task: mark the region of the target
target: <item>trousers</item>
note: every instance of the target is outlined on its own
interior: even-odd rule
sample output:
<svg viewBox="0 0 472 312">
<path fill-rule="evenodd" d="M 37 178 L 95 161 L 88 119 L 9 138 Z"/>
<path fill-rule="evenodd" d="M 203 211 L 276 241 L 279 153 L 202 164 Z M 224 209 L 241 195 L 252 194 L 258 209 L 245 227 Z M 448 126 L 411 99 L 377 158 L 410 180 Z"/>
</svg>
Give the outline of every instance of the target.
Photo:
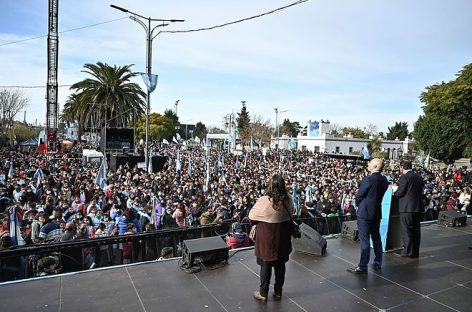
<svg viewBox="0 0 472 312">
<path fill-rule="evenodd" d="M 265 297 L 267 297 L 269 289 L 272 272 L 272 268 L 274 268 L 275 277 L 274 290 L 276 294 L 282 295 L 282 289 L 284 284 L 285 276 L 285 261 L 280 260 L 276 261 L 267 262 L 260 259 L 258 259 L 258 263 L 260 266 L 260 294 Z"/>
</svg>

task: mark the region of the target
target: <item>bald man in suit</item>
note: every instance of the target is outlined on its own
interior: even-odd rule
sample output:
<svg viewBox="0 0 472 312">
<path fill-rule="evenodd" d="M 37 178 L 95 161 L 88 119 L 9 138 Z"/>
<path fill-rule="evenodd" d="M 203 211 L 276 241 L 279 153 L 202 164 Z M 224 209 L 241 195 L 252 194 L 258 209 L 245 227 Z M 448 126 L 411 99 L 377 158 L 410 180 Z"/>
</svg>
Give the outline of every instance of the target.
<svg viewBox="0 0 472 312">
<path fill-rule="evenodd" d="M 368 272 L 367 269 L 370 257 L 370 239 L 372 238 L 375 256 L 372 267 L 376 271 L 381 271 L 383 253 L 380 232 L 380 223 L 382 216 L 381 204 L 384 195 L 388 187 L 388 182 L 385 176 L 381 175 L 384 165 L 383 159 L 375 158 L 369 162 L 368 167 L 369 175 L 363 180 L 355 197 L 356 203 L 358 207 L 357 214 L 357 221 L 361 250 L 360 260 L 358 266 L 354 268 L 347 268 L 348 272 L 355 274 L 364 274 Z"/>
</svg>

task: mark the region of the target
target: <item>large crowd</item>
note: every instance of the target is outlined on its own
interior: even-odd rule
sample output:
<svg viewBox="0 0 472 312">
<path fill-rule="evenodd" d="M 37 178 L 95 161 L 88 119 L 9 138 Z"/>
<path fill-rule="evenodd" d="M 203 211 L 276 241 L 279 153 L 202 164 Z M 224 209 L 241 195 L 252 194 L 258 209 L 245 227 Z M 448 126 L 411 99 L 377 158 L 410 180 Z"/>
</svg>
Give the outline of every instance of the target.
<svg viewBox="0 0 472 312">
<path fill-rule="evenodd" d="M 269 178 L 277 172 L 282 174 L 288 185 L 295 209 L 295 216 L 301 218 L 348 216 L 354 219 L 356 212 L 354 197 L 361 181 L 367 174 L 365 163 L 303 151 L 277 151 L 273 150 L 244 152 L 237 155 L 220 150 L 176 145 L 164 145 L 154 152 L 167 156 L 167 160 L 162 171 L 149 173 L 137 167 L 121 166 L 112 171 L 109 167 L 103 184 L 98 178 L 100 168 L 96 165 L 83 163 L 82 146 L 78 145 L 62 155 L 48 156 L 40 154 L 36 149 L 0 148 L 0 250 L 15 245 L 42 244 L 53 242 L 147 232 L 173 227 L 185 227 L 218 223 L 225 221 L 232 222 L 231 236 L 227 243 L 232 247 L 238 247 L 249 243 L 241 225 L 246 223 L 249 211 L 257 199 L 264 194 Z M 417 164 L 415 169 L 427 183 L 424 191 L 425 219 L 436 219 L 440 210 L 455 210 L 471 215 L 470 195 L 471 171 L 451 166 L 444 168 L 435 167 L 429 170 Z M 86 267 L 109 264 L 107 245 L 94 250 L 89 250 L 85 258 Z M 388 162 L 384 173 L 393 185 L 398 181 L 399 174 L 396 162 Z M 133 246 L 124 243 L 116 246 L 120 251 L 121 263 L 129 263 Z M 151 251 L 147 260 L 157 259 L 160 255 Z M 51 258 L 42 265 L 46 268 L 53 267 Z"/>
</svg>

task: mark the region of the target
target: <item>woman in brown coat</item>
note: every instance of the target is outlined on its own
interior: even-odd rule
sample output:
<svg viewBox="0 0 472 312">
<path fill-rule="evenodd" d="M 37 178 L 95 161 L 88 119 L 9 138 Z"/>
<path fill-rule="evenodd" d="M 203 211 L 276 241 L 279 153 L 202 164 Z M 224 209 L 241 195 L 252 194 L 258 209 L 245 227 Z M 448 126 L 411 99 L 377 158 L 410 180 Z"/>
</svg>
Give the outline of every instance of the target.
<svg viewBox="0 0 472 312">
<path fill-rule="evenodd" d="M 269 180 L 269 185 L 266 191 L 267 196 L 261 196 L 250 211 L 249 218 L 253 224 L 256 224 L 255 253 L 257 262 L 260 266 L 260 289 L 253 294 L 255 299 L 266 302 L 269 288 L 272 271 L 272 267 L 274 268 L 275 278 L 274 290 L 273 295 L 276 300 L 280 300 L 281 298 L 285 274 L 285 264 L 289 259 L 289 255 L 292 249 L 291 243 L 290 224 L 290 220 L 289 213 L 293 214 L 293 204 L 286 187 L 285 182 L 281 175 L 276 174 Z"/>
</svg>

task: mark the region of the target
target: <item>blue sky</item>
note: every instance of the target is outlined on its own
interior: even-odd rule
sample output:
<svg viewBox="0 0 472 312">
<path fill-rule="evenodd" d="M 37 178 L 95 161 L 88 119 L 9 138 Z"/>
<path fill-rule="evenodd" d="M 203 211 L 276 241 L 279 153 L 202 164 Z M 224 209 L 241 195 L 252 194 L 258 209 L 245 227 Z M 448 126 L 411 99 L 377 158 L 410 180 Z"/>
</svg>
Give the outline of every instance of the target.
<svg viewBox="0 0 472 312">
<path fill-rule="evenodd" d="M 421 113 L 421 104 L 417 98 L 427 85 L 451 79 L 466 64 L 472 62 L 472 0 L 395 0 L 333 0 L 329 1 L 311 0 L 304 3 L 265 17 L 210 31 L 181 34 L 160 34 L 153 42 L 153 72 L 159 75 L 158 89 L 152 94 L 151 111 L 161 113 L 179 99 L 178 112 L 181 122 L 203 122 L 208 126 L 220 126 L 225 114 L 240 111 L 241 100 L 245 100 L 251 115 L 260 115 L 275 125 L 274 107 L 288 111 L 280 116 L 303 124 L 310 120 L 328 119 L 333 123 L 343 126 L 365 126 L 371 122 L 382 132 L 397 121 L 407 121 L 411 126 Z M 211 26 L 259 14 L 290 3 L 296 0 L 240 0 L 236 1 L 184 0 L 139 1 L 125 0 L 104 1 L 100 0 L 60 0 L 59 31 L 126 17 L 125 13 L 110 8 L 110 4 L 118 5 L 145 16 L 186 19 L 185 23 L 171 24 L 165 30 L 182 30 Z M 46 38 L 1 46 L 5 43 L 47 34 L 47 0 L 0 0 L 0 86 L 19 85 L 45 85 L 47 72 L 46 61 Z M 134 64 L 133 71 L 145 71 L 145 37 L 142 27 L 127 18 L 115 22 L 60 34 L 59 85 L 70 84 L 86 78 L 81 71 L 85 63 L 105 62 L 112 65 Z M 27 121 L 45 123 L 45 89 L 23 89 L 24 94 L 31 100 L 27 112 Z M 59 88 L 59 104 L 63 104 L 70 92 L 67 88 Z"/>
</svg>

